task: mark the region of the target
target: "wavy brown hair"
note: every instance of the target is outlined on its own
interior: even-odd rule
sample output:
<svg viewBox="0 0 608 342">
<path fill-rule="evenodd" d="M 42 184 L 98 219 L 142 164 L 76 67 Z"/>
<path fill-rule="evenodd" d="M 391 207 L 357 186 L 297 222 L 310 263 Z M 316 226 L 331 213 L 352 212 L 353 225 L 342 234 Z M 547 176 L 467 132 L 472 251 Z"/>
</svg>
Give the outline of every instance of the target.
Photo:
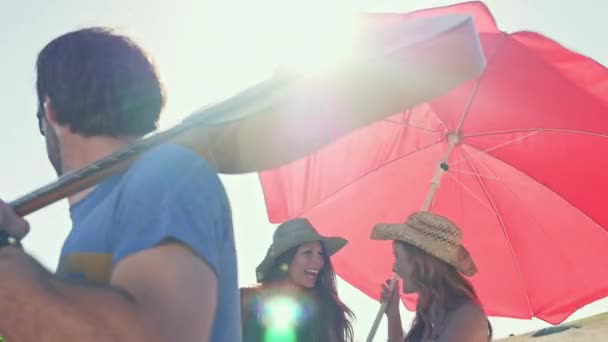
<svg viewBox="0 0 608 342">
<path fill-rule="evenodd" d="M 452 266 L 416 247 L 406 243 L 398 242 L 404 247 L 413 266 L 411 281 L 418 291 L 418 303 L 414 320 L 404 342 L 414 342 L 425 341 L 437 335 L 441 331 L 436 331 L 437 326 L 432 324 L 442 322 L 446 315 L 465 303 L 472 302 L 479 304 L 478 297 L 471 283 L 466 279 Z M 492 329 L 488 321 L 489 335 L 491 341 Z"/>
<path fill-rule="evenodd" d="M 320 310 L 320 315 L 317 320 L 320 332 L 326 332 L 326 339 L 321 341 L 334 341 L 330 336 L 335 336 L 338 342 L 349 342 L 353 341 L 354 335 L 351 321 L 355 318 L 354 314 L 340 299 L 337 293 L 336 284 L 336 275 L 330 258 L 326 252 L 325 246 L 322 242 L 323 251 L 324 265 L 319 274 L 314 286 L 315 297 Z M 280 255 L 263 275 L 262 287 L 268 287 L 281 282 L 287 279 L 288 275 L 282 265 L 290 265 L 298 250 L 299 246 L 297 246 Z"/>
</svg>

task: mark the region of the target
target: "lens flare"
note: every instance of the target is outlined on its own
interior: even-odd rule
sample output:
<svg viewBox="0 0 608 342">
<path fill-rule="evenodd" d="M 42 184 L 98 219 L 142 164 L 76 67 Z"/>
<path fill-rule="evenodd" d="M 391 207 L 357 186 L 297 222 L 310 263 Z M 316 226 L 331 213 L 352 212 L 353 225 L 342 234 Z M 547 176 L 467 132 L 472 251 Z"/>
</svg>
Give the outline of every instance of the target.
<svg viewBox="0 0 608 342">
<path fill-rule="evenodd" d="M 264 340 L 266 342 L 296 342 L 297 338 L 296 333 L 298 321 L 302 318 L 302 311 L 297 302 L 287 297 L 278 297 L 272 299 L 265 303 L 262 315 L 262 322 L 266 329 Z"/>
</svg>

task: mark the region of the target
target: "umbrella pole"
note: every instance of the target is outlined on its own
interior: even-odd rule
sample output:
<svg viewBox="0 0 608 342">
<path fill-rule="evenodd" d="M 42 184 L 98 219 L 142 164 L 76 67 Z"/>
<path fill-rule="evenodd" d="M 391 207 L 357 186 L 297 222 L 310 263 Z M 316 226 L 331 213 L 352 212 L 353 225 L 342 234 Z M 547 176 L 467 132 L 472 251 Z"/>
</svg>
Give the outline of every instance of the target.
<svg viewBox="0 0 608 342">
<path fill-rule="evenodd" d="M 477 80 L 467 103 L 458 123 L 456 130 L 454 132 L 450 132 L 447 137 L 448 143 L 448 148 L 445 153 L 442 160 L 439 165 L 431 182 L 431 185 L 429 191 L 421 209 L 421 211 L 429 211 L 439 186 L 444 173 L 448 171 L 449 167 L 448 161 L 455 146 L 461 142 L 461 138 L 460 134 L 462 126 L 465 120 L 470 108 L 477 93 L 484 75 L 487 70 L 487 63 Z M 386 309 L 387 303 L 383 301 L 381 305 L 365 342 L 372 342 L 380 322 Z M 397 281 L 397 274 L 393 273 L 389 289 L 393 291 Z M 504 34 L 500 42 L 495 48 L 490 57 L 491 60 L 495 55 L 504 41 Z"/>
<path fill-rule="evenodd" d="M 437 191 L 438 190 L 443 176 L 449 169 L 448 160 L 454 148 L 460 141 L 459 135 L 455 133 L 450 133 L 448 136 L 448 148 L 443 157 L 432 179 L 429 191 L 427 194 L 425 201 L 421 209 L 423 211 L 428 211 L 430 208 Z M 371 329 L 366 340 L 368 342 L 372 342 L 384 313 L 388 304 L 388 303 L 382 300 L 380 308 L 376 316 Z M 389 286 L 390 291 L 394 291 L 398 276 L 394 272 Z"/>
<path fill-rule="evenodd" d="M 455 146 L 460 142 L 460 138 L 457 133 L 450 133 L 448 136 L 448 148 L 442 160 L 439 165 L 433 178 L 431 182 L 430 188 L 424 203 L 421 209 L 423 211 L 429 211 L 436 194 L 436 193 L 439 188 L 443 175 L 448 171 L 449 167 L 448 161 Z"/>
</svg>

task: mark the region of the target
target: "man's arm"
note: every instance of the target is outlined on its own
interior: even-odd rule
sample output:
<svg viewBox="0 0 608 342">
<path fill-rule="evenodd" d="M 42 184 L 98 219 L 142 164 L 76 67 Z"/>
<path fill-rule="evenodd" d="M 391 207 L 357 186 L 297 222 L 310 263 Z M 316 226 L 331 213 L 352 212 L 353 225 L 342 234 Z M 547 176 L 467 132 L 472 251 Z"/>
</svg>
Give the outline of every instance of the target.
<svg viewBox="0 0 608 342">
<path fill-rule="evenodd" d="M 0 332 L 12 341 L 206 341 L 209 337 L 219 297 L 217 271 L 220 266 L 220 250 L 228 234 L 232 234 L 229 203 L 220 180 L 212 169 L 194 153 L 182 147 L 169 145 L 140 158 L 131 169 L 131 175 L 122 187 L 120 201 L 112 214 L 113 224 L 108 236 L 114 264 L 109 287 L 96 287 L 72 283 L 50 274 L 25 253 L 13 247 L 0 248 Z M 17 216 L 9 206 L 0 201 L 0 228 L 17 237 L 23 237 L 28 231 L 27 222 Z"/>
<path fill-rule="evenodd" d="M 112 275 L 111 286 L 97 287 L 75 284 L 61 279 L 51 274 L 20 249 L 9 247 L 0 248 L 0 273 L 2 277 L 0 284 L 0 334 L 11 341 L 208 341 L 217 302 L 217 283 L 216 276 L 209 266 L 183 245 L 176 243 L 169 243 L 136 253 L 122 260 L 116 267 Z"/>
</svg>

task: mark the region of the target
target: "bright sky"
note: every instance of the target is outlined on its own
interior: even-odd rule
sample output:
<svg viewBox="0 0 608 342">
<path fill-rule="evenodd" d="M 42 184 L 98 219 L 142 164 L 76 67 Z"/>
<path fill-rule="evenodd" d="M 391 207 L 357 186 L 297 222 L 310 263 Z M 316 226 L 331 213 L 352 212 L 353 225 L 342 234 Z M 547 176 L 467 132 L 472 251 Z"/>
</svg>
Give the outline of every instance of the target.
<svg viewBox="0 0 608 342">
<path fill-rule="evenodd" d="M 101 1 L 61 0 L 52 1 L 23 0 L 0 2 L 0 41 L 3 45 L 0 61 L 0 90 L 2 105 L 0 125 L 0 198 L 11 200 L 53 180 L 55 176 L 45 154 L 44 141 L 38 132 L 35 114 L 34 65 L 36 54 L 49 40 L 70 30 L 91 25 L 113 26 L 133 36 L 154 56 L 167 87 L 169 99 L 162 125 L 166 127 L 178 121 L 194 109 L 218 98 L 226 96 L 268 75 L 280 60 L 301 55 L 301 49 L 295 43 L 311 44 L 316 41 L 310 34 L 320 34 L 322 44 L 329 44 L 332 28 L 348 22 L 348 15 L 358 10 L 396 12 L 449 4 L 456 1 L 410 0 L 302 1 L 298 3 L 275 0 L 237 1 L 229 0 L 214 1 L 204 0 L 157 1 L 155 6 L 151 0 L 111 0 Z M 569 47 L 608 65 L 608 50 L 605 44 L 608 28 L 605 17 L 608 4 L 601 0 L 558 1 L 554 0 L 485 0 L 502 30 L 513 31 L 524 29 L 539 31 Z M 270 242 L 274 226 L 268 223 L 260 185 L 255 174 L 223 177 L 233 206 L 239 262 L 240 285 L 252 284 L 255 279 L 254 268 L 261 261 Z M 66 203 L 61 202 L 29 216 L 32 232 L 25 242 L 27 248 L 43 265 L 55 270 L 61 245 L 70 227 Z M 342 298 L 358 316 L 355 328 L 357 340 L 364 341 L 379 305 L 341 280 L 338 287 Z M 493 319 L 496 337 L 541 328 L 547 325 L 537 320 Z M 608 310 L 608 298 L 575 312 L 571 319 L 579 318 Z M 376 341 L 386 341 L 385 319 L 376 334 Z M 404 312 L 406 325 L 413 315 Z"/>
</svg>

